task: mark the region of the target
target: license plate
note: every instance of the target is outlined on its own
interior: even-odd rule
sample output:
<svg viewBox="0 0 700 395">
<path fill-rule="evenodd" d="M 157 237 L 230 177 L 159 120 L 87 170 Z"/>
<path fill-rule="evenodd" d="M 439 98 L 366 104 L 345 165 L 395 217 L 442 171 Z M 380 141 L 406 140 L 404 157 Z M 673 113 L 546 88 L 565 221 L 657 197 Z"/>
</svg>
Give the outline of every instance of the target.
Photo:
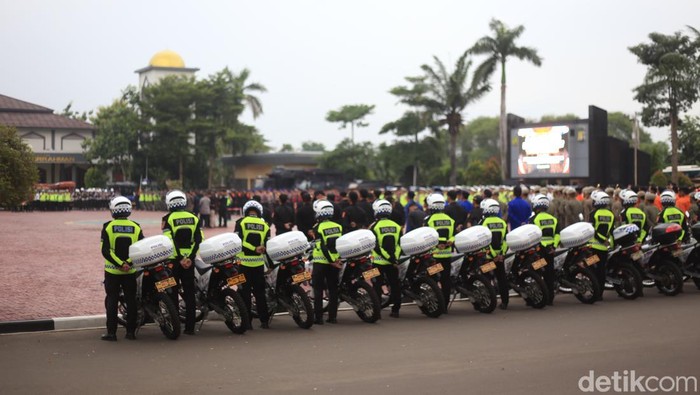
<svg viewBox="0 0 700 395">
<path fill-rule="evenodd" d="M 376 268 L 374 268 L 363 272 L 362 275 L 365 280 L 370 280 L 375 277 L 379 276 L 380 274 L 379 270 Z"/>
<path fill-rule="evenodd" d="M 156 282 L 155 285 L 158 292 L 163 292 L 167 289 L 173 287 L 177 285 L 177 283 L 174 277 L 169 277 L 169 278 Z"/>
<path fill-rule="evenodd" d="M 532 266 L 535 270 L 537 270 L 547 265 L 547 261 L 543 258 L 541 258 L 533 263 Z"/>
<path fill-rule="evenodd" d="M 480 266 L 480 269 L 482 273 L 487 273 L 495 269 L 496 268 L 496 264 L 493 262 L 489 262 Z"/>
<path fill-rule="evenodd" d="M 428 267 L 427 270 L 427 271 L 429 275 L 433 275 L 440 272 L 444 270 L 444 269 L 441 263 L 437 263 L 433 265 Z"/>
<path fill-rule="evenodd" d="M 228 286 L 233 286 L 241 284 L 246 282 L 245 274 L 238 274 L 238 275 L 228 278 L 227 281 Z"/>
<path fill-rule="evenodd" d="M 672 255 L 674 257 L 678 257 L 682 255 L 683 254 L 683 250 L 681 249 L 675 249 L 677 250 L 673 250 Z"/>
<path fill-rule="evenodd" d="M 600 260 L 600 259 L 598 255 L 591 255 L 585 259 L 585 261 L 588 266 L 598 263 Z"/>
<path fill-rule="evenodd" d="M 293 284 L 297 284 L 306 281 L 311 280 L 311 273 L 307 271 L 305 271 L 300 273 L 292 275 L 292 282 Z"/>
<path fill-rule="evenodd" d="M 631 255 L 631 259 L 635 261 L 636 261 L 642 258 L 643 254 L 642 251 L 637 251 Z"/>
</svg>

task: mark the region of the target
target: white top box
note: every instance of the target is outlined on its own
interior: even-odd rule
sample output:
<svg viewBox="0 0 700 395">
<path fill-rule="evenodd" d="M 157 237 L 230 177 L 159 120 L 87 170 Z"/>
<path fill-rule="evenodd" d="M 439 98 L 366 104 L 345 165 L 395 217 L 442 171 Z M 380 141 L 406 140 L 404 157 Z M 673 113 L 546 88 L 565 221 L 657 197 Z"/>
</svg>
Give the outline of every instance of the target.
<svg viewBox="0 0 700 395">
<path fill-rule="evenodd" d="M 588 243 L 593 237 L 595 232 L 593 226 L 587 222 L 579 222 L 568 226 L 560 232 L 560 246 L 563 248 L 574 248 Z"/>
<path fill-rule="evenodd" d="M 146 266 L 164 261 L 174 254 L 174 245 L 169 237 L 162 235 L 157 235 L 155 236 L 147 237 L 129 246 L 129 256 L 132 262 L 132 267 L 141 267 Z"/>
<path fill-rule="evenodd" d="M 213 265 L 231 258 L 242 252 L 242 242 L 238 235 L 234 233 L 224 233 L 212 237 L 203 241 L 200 245 L 199 250 L 199 254 L 203 262 L 209 265 Z"/>
<path fill-rule="evenodd" d="M 336 240 L 336 249 L 341 258 L 345 259 L 368 254 L 376 245 L 376 237 L 372 231 L 365 229 L 359 229 L 343 235 Z"/>
<path fill-rule="evenodd" d="M 276 236 L 268 240 L 266 247 L 267 253 L 272 260 L 279 261 L 303 254 L 309 247 L 309 243 L 305 235 L 300 231 L 292 231 Z"/>
<path fill-rule="evenodd" d="M 415 255 L 430 251 L 432 249 L 438 245 L 439 239 L 438 233 L 435 229 L 428 227 L 422 227 L 413 230 L 403 235 L 400 239 L 400 246 L 404 255 Z"/>
<path fill-rule="evenodd" d="M 510 249 L 517 252 L 522 251 L 534 246 L 539 243 L 540 243 L 542 235 L 540 228 L 532 224 L 525 224 L 513 230 L 506 235 L 506 243 Z"/>
<path fill-rule="evenodd" d="M 487 227 L 480 225 L 476 225 L 462 231 L 455 236 L 454 245 L 458 252 L 463 253 L 467 253 L 480 250 L 490 245 L 492 238 L 492 232 Z"/>
</svg>

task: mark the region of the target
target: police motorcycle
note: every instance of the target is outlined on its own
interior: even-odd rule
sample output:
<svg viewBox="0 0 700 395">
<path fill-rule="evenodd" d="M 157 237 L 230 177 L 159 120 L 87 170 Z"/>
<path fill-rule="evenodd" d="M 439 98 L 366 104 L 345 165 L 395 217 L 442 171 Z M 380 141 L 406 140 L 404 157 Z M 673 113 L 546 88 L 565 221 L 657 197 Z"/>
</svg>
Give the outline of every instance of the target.
<svg viewBox="0 0 700 395">
<path fill-rule="evenodd" d="M 303 257 L 308 252 L 309 244 L 305 235 L 299 231 L 292 231 L 271 238 L 266 245 L 266 255 L 269 259 L 266 263 L 266 271 L 265 275 L 267 304 L 271 321 L 276 313 L 288 312 L 299 327 L 303 329 L 308 329 L 313 325 L 314 313 L 311 300 L 301 285 L 311 280 L 311 273 L 306 269 Z M 251 310 L 254 317 L 258 317 L 256 304 L 253 296 Z"/>
<path fill-rule="evenodd" d="M 651 287 L 656 286 L 660 292 L 668 296 L 675 296 L 682 291 L 684 279 L 683 274 L 680 268 L 681 262 L 679 258 L 683 255 L 683 250 L 678 239 L 682 232 L 682 227 L 674 223 L 664 223 L 654 226 L 651 231 L 650 241 L 641 247 L 643 254 L 642 258 L 638 262 L 639 266 L 643 270 L 642 274 L 645 279 L 653 280 L 653 282 L 645 282 L 644 286 Z"/>
<path fill-rule="evenodd" d="M 641 246 L 637 241 L 640 231 L 637 225 L 633 224 L 627 224 L 615 228 L 612 233 L 613 246 L 608 252 L 606 268 L 606 289 L 614 289 L 621 298 L 632 300 L 643 295 L 643 270 L 638 264 L 643 255 L 641 250 Z"/>
<path fill-rule="evenodd" d="M 381 318 L 381 305 L 379 297 L 372 285 L 372 280 L 380 274 L 379 270 L 373 267 L 371 253 L 376 243 L 376 238 L 372 230 L 360 229 L 348 233 L 336 239 L 336 249 L 343 264 L 339 274 L 339 288 L 338 293 L 340 300 L 349 304 L 361 320 L 372 324 Z"/>
<path fill-rule="evenodd" d="M 459 294 L 466 296 L 472 304 L 474 309 L 482 313 L 490 313 L 495 310 L 497 303 L 497 294 L 490 274 L 496 267 L 495 263 L 487 258 L 489 245 L 492 239 L 492 232 L 486 226 L 476 225 L 462 231 L 455 236 L 454 244 L 456 249 L 460 254 L 456 256 L 457 260 L 453 261 L 451 271 L 451 277 L 453 285 L 453 295 L 448 308 Z"/>
<path fill-rule="evenodd" d="M 531 224 L 527 224 L 514 229 L 506 235 L 506 242 L 511 252 L 507 253 L 505 261 L 508 285 L 526 301 L 527 305 L 537 309 L 542 309 L 546 306 L 548 292 L 546 284 L 538 271 L 548 264 L 545 258 L 541 256 L 539 252 L 541 248 L 540 243 L 542 235 L 540 228 Z"/>
<path fill-rule="evenodd" d="M 177 308 L 170 295 L 175 291 L 177 283 L 172 274 L 172 267 L 169 263 L 169 258 L 174 252 L 174 247 L 172 242 L 167 236 L 157 235 L 142 239 L 129 247 L 129 257 L 132 262 L 132 267 L 136 269 L 137 289 L 136 295 L 137 309 L 137 328 L 143 326 L 149 318 L 156 322 L 165 336 L 169 339 L 176 340 L 182 332 Z M 124 296 L 120 293 L 118 309 L 118 321 L 121 325 L 126 326 L 127 318 L 127 311 Z"/>
<path fill-rule="evenodd" d="M 681 269 L 684 275 L 692 279 L 698 289 L 700 290 L 700 243 L 697 241 L 700 240 L 700 223 L 697 223 L 690 227 L 691 231 L 692 237 L 687 243 L 680 245 L 684 253 L 678 257 L 682 263 Z"/>
<path fill-rule="evenodd" d="M 589 243 L 595 232 L 591 223 L 579 222 L 564 228 L 560 233 L 559 247 L 554 252 L 554 282 L 555 288 L 564 293 L 573 293 L 578 300 L 585 304 L 594 304 L 601 290 L 599 282 L 589 266 L 596 264 L 600 259 L 592 250 Z"/>
<path fill-rule="evenodd" d="M 196 311 L 195 322 L 200 322 L 200 330 L 210 311 L 214 311 L 223 318 L 225 324 L 233 333 L 241 334 L 246 331 L 249 320 L 248 313 L 242 298 L 235 288 L 246 281 L 245 275 L 239 272 L 240 265 L 236 255 L 242 251 L 242 244 L 238 235 L 234 233 L 224 233 L 201 242 L 199 249 L 199 256 L 194 260 L 195 270 L 195 295 Z M 185 323 L 185 307 L 184 298 L 180 298 L 179 312 L 180 322 Z"/>
<path fill-rule="evenodd" d="M 399 259 L 398 270 L 398 276 L 401 284 L 403 296 L 412 299 L 418 306 L 422 313 L 432 318 L 438 318 L 445 310 L 445 301 L 441 290 L 438 284 L 431 276 L 440 272 L 445 269 L 432 258 L 432 250 L 438 245 L 439 239 L 438 232 L 434 229 L 427 227 L 421 227 L 404 234 L 398 242 L 404 255 Z M 387 281 L 383 281 L 383 292 L 381 296 L 382 308 L 390 306 L 390 288 Z"/>
</svg>

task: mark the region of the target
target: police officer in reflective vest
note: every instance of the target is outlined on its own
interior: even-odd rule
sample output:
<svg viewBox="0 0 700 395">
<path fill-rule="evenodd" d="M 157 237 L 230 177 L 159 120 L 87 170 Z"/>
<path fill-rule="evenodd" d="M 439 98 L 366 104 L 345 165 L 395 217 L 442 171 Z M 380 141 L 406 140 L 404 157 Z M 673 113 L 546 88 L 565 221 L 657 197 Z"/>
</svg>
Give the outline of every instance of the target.
<svg viewBox="0 0 700 395">
<path fill-rule="evenodd" d="M 323 325 L 323 291 L 328 290 L 328 323 L 337 323 L 338 293 L 339 272 L 341 267 L 341 263 L 336 248 L 336 241 L 342 234 L 343 227 L 332 220 L 334 213 L 334 206 L 326 200 L 317 200 L 313 206 L 317 222 L 312 231 L 316 241 L 313 253 L 312 285 L 314 294 L 314 302 L 315 324 Z"/>
<path fill-rule="evenodd" d="M 105 261 L 105 277 L 104 284 L 106 295 L 105 303 L 107 323 L 107 333 L 100 338 L 107 341 L 116 341 L 119 290 L 122 290 L 125 298 L 127 318 L 126 339 L 135 340 L 136 323 L 137 318 L 136 299 L 137 285 L 135 271 L 131 266 L 129 256 L 129 246 L 144 237 L 139 224 L 128 219 L 131 213 L 132 208 L 130 200 L 122 196 L 113 198 L 110 204 L 110 210 L 114 219 L 104 224 L 101 233 L 101 251 Z"/>
<path fill-rule="evenodd" d="M 492 234 L 492 239 L 490 244 L 488 257 L 493 260 L 496 265 L 495 273 L 497 280 L 501 301 L 500 308 L 506 310 L 509 302 L 509 287 L 505 268 L 504 257 L 508 248 L 505 241 L 505 237 L 507 232 L 507 223 L 499 216 L 501 207 L 500 203 L 493 199 L 485 199 L 480 204 L 483 216 L 479 224 L 488 228 Z"/>
<path fill-rule="evenodd" d="M 602 191 L 598 190 L 591 193 L 594 210 L 590 215 L 589 222 L 591 222 L 594 228 L 594 235 L 591 241 L 591 247 L 599 258 L 599 262 L 596 264 L 594 269 L 599 282 L 602 285 L 606 283 L 606 270 L 609 240 L 614 224 L 614 214 L 609 210 L 610 198 L 608 194 Z M 602 293 L 605 286 L 601 286 L 598 299 L 602 301 Z"/>
<path fill-rule="evenodd" d="M 444 213 L 444 209 L 446 204 L 444 197 L 438 193 L 432 193 L 426 200 L 430 214 L 425 220 L 425 225 L 434 229 L 438 232 L 439 238 L 438 244 L 433 251 L 433 258 L 443 266 L 443 270 L 440 276 L 440 283 L 442 290 L 445 303 L 445 313 L 447 313 L 447 308 L 451 294 L 451 268 L 452 246 L 454 239 L 456 223 L 451 217 Z"/>
<path fill-rule="evenodd" d="M 182 191 L 174 190 L 166 194 L 166 204 L 170 212 L 162 218 L 162 232 L 174 242 L 174 252 L 170 259 L 173 266 L 173 275 L 182 288 L 185 305 L 185 325 L 184 334 L 194 335 L 196 310 L 195 301 L 195 279 L 193 263 L 203 237 L 198 217 L 186 210 L 187 202 L 186 196 Z M 178 307 L 178 293 L 173 293 L 174 302 Z"/>
<path fill-rule="evenodd" d="M 676 223 L 682 227 L 682 231 L 679 237 L 680 241 L 686 240 L 686 236 L 689 236 L 689 231 L 688 222 L 685 213 L 676 207 L 675 208 L 676 200 L 676 196 L 674 192 L 670 190 L 666 190 L 660 194 L 660 199 L 663 209 L 659 214 L 657 223 Z"/>
<path fill-rule="evenodd" d="M 555 274 L 554 271 L 554 251 L 559 243 L 560 236 L 557 231 L 558 222 L 556 217 L 548 213 L 550 203 L 548 197 L 542 194 L 537 194 L 533 200 L 533 209 L 536 214 L 532 218 L 532 224 L 538 226 L 542 232 L 542 237 L 541 241 L 543 258 L 547 261 L 547 265 L 543 268 L 544 272 L 543 278 L 547 286 L 549 294 L 547 303 L 552 306 L 555 294 L 554 285 Z"/>
<path fill-rule="evenodd" d="M 626 189 L 620 192 L 620 197 L 622 201 L 623 209 L 620 214 L 620 223 L 627 224 L 634 224 L 641 230 L 636 242 L 642 243 L 646 237 L 649 229 L 647 221 L 646 214 L 641 209 L 637 207 L 638 200 L 638 196 L 634 191 Z"/>
<path fill-rule="evenodd" d="M 376 221 L 370 226 L 370 230 L 375 234 L 377 242 L 372 253 L 373 261 L 390 288 L 390 304 L 392 304 L 391 317 L 398 318 L 401 305 L 401 285 L 399 281 L 397 264 L 401 249 L 400 250 L 399 241 L 401 234 L 401 226 L 388 217 L 392 214 L 393 208 L 390 202 L 381 198 L 373 203 L 372 207 Z M 374 284 L 378 295 L 382 294 L 381 287 L 382 283 L 378 281 Z"/>
<path fill-rule="evenodd" d="M 244 216 L 235 223 L 235 231 L 242 241 L 242 251 L 239 255 L 242 267 L 242 272 L 245 276 L 246 281 L 242 286 L 242 291 L 241 295 L 252 320 L 251 305 L 251 294 L 255 296 L 257 312 L 263 329 L 268 329 L 270 320 L 265 291 L 266 287 L 265 272 L 265 263 L 266 243 L 270 235 L 270 228 L 263 218 L 263 206 L 255 200 L 250 200 L 243 205 L 242 212 Z M 252 322 L 251 322 L 248 329 L 252 329 Z"/>
</svg>

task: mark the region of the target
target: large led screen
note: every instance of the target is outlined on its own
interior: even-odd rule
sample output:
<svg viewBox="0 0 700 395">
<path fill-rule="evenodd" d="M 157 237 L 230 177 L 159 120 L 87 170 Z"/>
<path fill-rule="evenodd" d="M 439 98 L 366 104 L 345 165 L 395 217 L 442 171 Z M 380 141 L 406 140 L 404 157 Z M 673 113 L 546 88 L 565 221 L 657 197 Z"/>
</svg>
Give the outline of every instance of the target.
<svg viewBox="0 0 700 395">
<path fill-rule="evenodd" d="M 586 124 L 577 124 L 575 125 L 562 125 L 523 127 L 511 130 L 511 177 L 516 178 L 557 178 L 584 177 L 588 175 L 588 133 Z"/>
</svg>

